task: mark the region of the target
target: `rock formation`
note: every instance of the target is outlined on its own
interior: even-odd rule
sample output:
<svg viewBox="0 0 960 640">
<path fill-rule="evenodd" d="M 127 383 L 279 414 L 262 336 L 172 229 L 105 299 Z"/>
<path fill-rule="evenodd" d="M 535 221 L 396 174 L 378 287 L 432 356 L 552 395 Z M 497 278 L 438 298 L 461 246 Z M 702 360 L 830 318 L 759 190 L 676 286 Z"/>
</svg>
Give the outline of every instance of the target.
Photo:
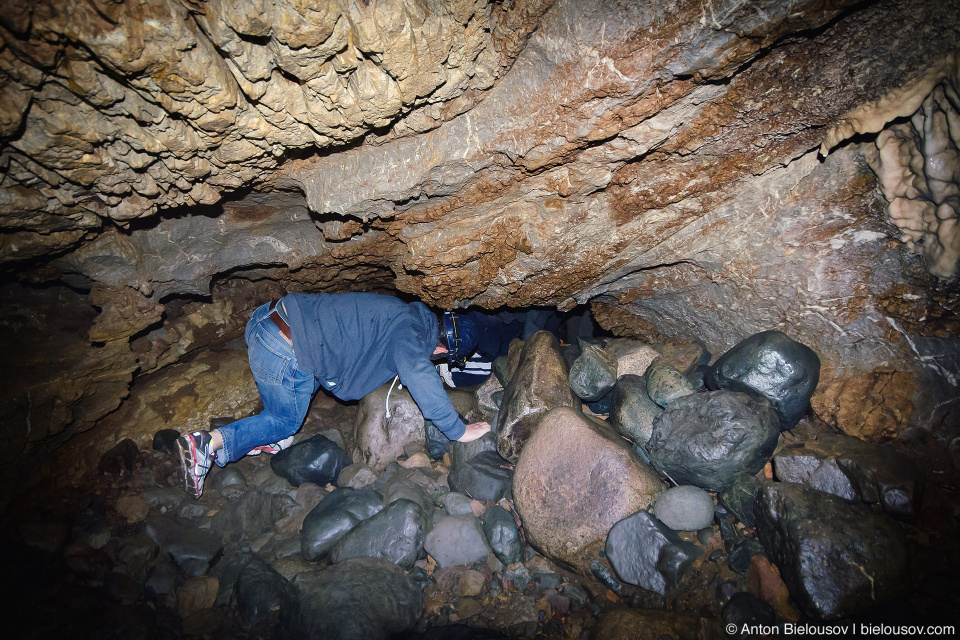
<svg viewBox="0 0 960 640">
<path fill-rule="evenodd" d="M 958 53 L 960 4 L 955 0 L 916 3 L 790 0 L 610 4 L 599 0 L 414 2 L 169 0 L 11 1 L 0 16 L 0 262 L 4 271 L 2 323 L 15 367 L 4 368 L 1 408 L 9 460 L 49 453 L 92 428 L 90 461 L 128 435 L 144 446 L 158 425 L 137 429 L 124 404 L 151 405 L 139 396 L 159 377 L 192 366 L 206 348 L 238 335 L 251 308 L 283 291 L 383 290 L 416 297 L 439 308 L 543 306 L 566 310 L 589 304 L 602 329 L 654 343 L 694 337 L 715 354 L 760 331 L 782 330 L 818 353 L 824 367 L 810 405 L 818 416 L 845 433 L 885 441 L 919 430 L 947 441 L 960 435 L 958 308 Z M 247 387 L 228 391 L 198 385 L 176 393 L 196 398 L 192 420 L 201 424 L 224 411 L 250 411 Z M 163 414 L 174 429 L 186 409 Z"/>
</svg>

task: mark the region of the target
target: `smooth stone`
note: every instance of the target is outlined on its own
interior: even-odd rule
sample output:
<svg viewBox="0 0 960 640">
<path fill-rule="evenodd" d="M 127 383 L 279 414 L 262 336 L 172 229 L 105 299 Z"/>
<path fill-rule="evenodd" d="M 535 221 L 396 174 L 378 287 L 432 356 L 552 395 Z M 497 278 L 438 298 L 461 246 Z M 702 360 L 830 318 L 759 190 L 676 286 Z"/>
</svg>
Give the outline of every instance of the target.
<svg viewBox="0 0 960 640">
<path fill-rule="evenodd" d="M 507 566 L 522 561 L 524 556 L 524 545 L 520 535 L 519 529 L 513 516 L 505 508 L 496 506 L 486 509 L 482 517 L 483 532 L 490 546 L 500 561 Z"/>
<path fill-rule="evenodd" d="M 464 494 L 456 492 L 450 492 L 444 496 L 444 508 L 447 514 L 452 516 L 461 515 L 473 515 L 472 499 Z"/>
<path fill-rule="evenodd" d="M 726 491 L 719 495 L 719 501 L 744 524 L 749 527 L 755 527 L 754 507 L 761 484 L 760 480 L 753 474 L 742 473 L 735 476 L 730 487 Z"/>
<path fill-rule="evenodd" d="M 216 467 L 208 481 L 210 487 L 222 493 L 228 497 L 237 497 L 247 488 L 247 481 L 243 474 L 235 465 L 222 468 Z"/>
<path fill-rule="evenodd" d="M 340 539 L 329 552 L 330 562 L 335 564 L 350 558 L 363 557 L 377 557 L 384 558 L 406 569 L 411 569 L 423 550 L 426 519 L 423 509 L 416 503 L 400 497 L 375 515 L 360 523 Z"/>
<path fill-rule="evenodd" d="M 589 402 L 597 401 L 609 392 L 617 382 L 617 358 L 597 346 L 590 344 L 582 344 L 580 355 L 569 369 L 569 386 L 580 399 Z"/>
<path fill-rule="evenodd" d="M 647 392 L 647 385 L 646 378 L 641 376 L 629 374 L 619 378 L 613 390 L 610 412 L 610 423 L 618 432 L 644 449 L 652 434 L 654 420 L 663 410 L 658 404 L 651 400 Z"/>
<path fill-rule="evenodd" d="M 318 434 L 306 440 L 296 443 L 272 456 L 270 465 L 276 474 L 287 479 L 294 487 L 307 481 L 321 486 L 336 481 L 343 469 L 352 462 L 347 452 L 326 437 Z"/>
<path fill-rule="evenodd" d="M 797 424 L 809 406 L 809 402 L 819 380 L 821 362 L 813 350 L 779 331 L 772 330 L 758 333 L 744 339 L 721 356 L 710 368 L 704 380 L 710 389 L 722 389 L 752 393 L 768 400 L 776 410 L 783 430 L 791 429 Z"/>
<path fill-rule="evenodd" d="M 447 479 L 449 487 L 453 491 L 465 494 L 476 500 L 496 502 L 505 497 L 512 488 L 513 480 L 513 465 L 503 458 L 494 450 L 486 450 L 452 468 Z"/>
<path fill-rule="evenodd" d="M 698 487 L 687 485 L 683 485 L 669 488 L 661 494 L 654 505 L 654 514 L 659 520 L 672 529 L 679 531 L 696 531 L 710 525 L 714 517 L 714 505 L 713 500 L 709 493 Z"/>
<path fill-rule="evenodd" d="M 261 559 L 255 557 L 241 569 L 237 577 L 235 589 L 235 596 L 241 622 L 245 628 L 262 631 L 271 628 L 280 615 L 280 610 L 290 605 L 295 597 L 295 591 L 286 579 Z"/>
<path fill-rule="evenodd" d="M 758 473 L 774 453 L 780 433 L 779 421 L 774 410 L 767 401 L 743 393 L 728 391 L 713 391 L 694 394 L 676 400 L 655 420 L 653 433 L 646 449 L 653 467 L 679 484 L 691 484 L 707 490 L 721 492 L 729 489 L 738 473 Z"/>
<path fill-rule="evenodd" d="M 678 534 L 645 511 L 640 511 L 614 524 L 611 529 L 604 549 L 607 557 L 620 579 L 628 583 L 662 594 L 677 587 L 680 578 L 688 571 L 702 554 L 699 547 L 680 538 Z"/>
<path fill-rule="evenodd" d="M 470 514 L 462 516 L 448 516 L 440 519 L 426 537 L 423 547 L 436 561 L 440 567 L 463 566 L 485 561 L 488 555 L 492 550 L 488 544 L 479 520 Z"/>
<path fill-rule="evenodd" d="M 347 487 L 340 487 L 328 494 L 321 501 L 305 518 L 301 530 L 301 547 L 304 558 L 313 561 L 320 559 L 328 553 L 340 539 L 361 522 L 375 515 L 383 509 L 383 495 L 370 489 L 354 489 Z"/>
<path fill-rule="evenodd" d="M 666 408 L 680 398 L 696 393 L 696 389 L 682 372 L 671 365 L 656 361 L 648 368 L 645 376 L 647 383 L 647 392 L 651 400 L 660 406 Z"/>
</svg>

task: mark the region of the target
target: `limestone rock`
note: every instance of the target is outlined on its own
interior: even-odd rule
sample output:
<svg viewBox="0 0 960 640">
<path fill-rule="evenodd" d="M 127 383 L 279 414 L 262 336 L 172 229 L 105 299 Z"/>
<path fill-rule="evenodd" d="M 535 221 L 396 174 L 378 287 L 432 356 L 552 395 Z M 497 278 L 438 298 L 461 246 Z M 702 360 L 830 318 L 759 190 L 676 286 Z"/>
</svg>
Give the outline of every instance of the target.
<svg viewBox="0 0 960 640">
<path fill-rule="evenodd" d="M 559 343 L 553 335 L 545 331 L 537 331 L 525 342 L 516 371 L 506 388 L 497 425 L 497 449 L 501 456 L 510 462 L 516 462 L 527 440 L 535 433 L 544 414 L 555 407 L 573 407 L 577 406 L 569 386 L 566 364 L 559 351 Z"/>
<path fill-rule="evenodd" d="M 766 400 L 756 399 L 743 393 L 728 391 L 714 391 L 694 394 L 675 401 L 654 421 L 653 433 L 646 448 L 653 466 L 679 483 L 690 484 L 709 490 L 723 492 L 730 487 L 737 473 L 757 473 L 773 454 L 779 437 L 779 421 L 773 409 Z"/>
<path fill-rule="evenodd" d="M 895 598 L 907 587 L 908 558 L 905 534 L 896 523 L 868 507 L 797 483 L 768 483 L 761 489 L 756 509 L 758 533 L 769 557 L 780 570 L 793 598 L 807 615 L 818 620 L 829 620 L 851 616 Z"/>
<path fill-rule="evenodd" d="M 529 541 L 547 556 L 586 573 L 591 560 L 602 545 L 608 532 L 614 523 L 652 504 L 664 488 L 656 474 L 630 451 L 610 428 L 567 407 L 561 407 L 549 412 L 534 435 L 528 442 L 517 463 L 514 478 L 514 501 Z"/>
</svg>

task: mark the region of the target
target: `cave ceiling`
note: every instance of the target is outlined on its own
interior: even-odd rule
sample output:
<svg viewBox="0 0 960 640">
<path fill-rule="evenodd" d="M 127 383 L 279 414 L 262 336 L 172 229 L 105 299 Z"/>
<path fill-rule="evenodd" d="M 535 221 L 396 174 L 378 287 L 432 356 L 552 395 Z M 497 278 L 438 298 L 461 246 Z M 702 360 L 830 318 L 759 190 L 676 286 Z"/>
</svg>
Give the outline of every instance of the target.
<svg viewBox="0 0 960 640">
<path fill-rule="evenodd" d="M 820 416 L 847 431 L 881 439 L 910 427 L 952 426 L 958 417 L 957 275 L 960 252 L 960 115 L 960 1 L 882 2 L 806 0 L 611 2 L 601 0 L 457 1 L 157 0 L 10 1 L 0 18 L 0 266 L 6 277 L 6 326 L 30 304 L 76 308 L 69 333 L 68 390 L 50 391 L 48 378 L 17 375 L 4 413 L 26 423 L 30 441 L 79 422 L 91 423 L 118 407 L 134 377 L 156 371 L 197 345 L 239 329 L 229 314 L 270 291 L 392 290 L 444 308 L 590 305 L 604 329 L 639 338 L 700 340 L 716 354 L 756 331 L 779 328 L 812 346 L 824 360 L 824 383 L 813 403 Z M 53 428 L 31 433 L 30 408 L 45 402 Z M 195 330 L 204 313 L 222 320 L 202 341 Z M 35 312 L 33 328 L 53 326 L 52 314 Z M 257 282 L 258 294 L 236 285 Z M 876 405 L 864 415 L 863 396 Z"/>
</svg>

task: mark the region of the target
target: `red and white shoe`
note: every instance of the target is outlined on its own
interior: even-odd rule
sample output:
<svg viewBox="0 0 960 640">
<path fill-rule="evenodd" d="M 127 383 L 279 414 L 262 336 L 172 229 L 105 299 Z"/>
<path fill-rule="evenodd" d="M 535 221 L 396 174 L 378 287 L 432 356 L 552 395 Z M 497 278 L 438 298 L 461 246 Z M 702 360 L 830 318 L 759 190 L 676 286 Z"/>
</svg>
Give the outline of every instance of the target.
<svg viewBox="0 0 960 640">
<path fill-rule="evenodd" d="M 293 442 L 293 436 L 289 437 L 277 442 L 257 446 L 250 450 L 246 455 L 249 456 L 256 456 L 261 454 L 259 453 L 267 453 L 273 455 L 284 449 L 288 448 Z"/>
</svg>

